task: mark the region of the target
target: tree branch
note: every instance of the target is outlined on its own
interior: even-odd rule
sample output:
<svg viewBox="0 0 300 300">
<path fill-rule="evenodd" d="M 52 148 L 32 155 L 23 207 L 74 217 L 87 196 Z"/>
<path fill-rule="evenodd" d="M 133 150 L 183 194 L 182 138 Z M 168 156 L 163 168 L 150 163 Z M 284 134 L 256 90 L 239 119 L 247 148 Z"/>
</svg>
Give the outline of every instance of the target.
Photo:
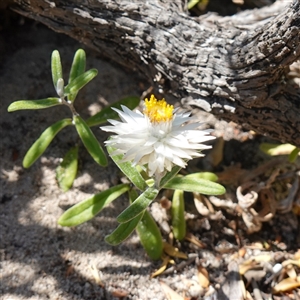
<svg viewBox="0 0 300 300">
<path fill-rule="evenodd" d="M 42 22 L 56 31 L 65 33 L 95 49 L 119 63 L 137 70 L 146 76 L 156 87 L 181 100 L 183 104 L 195 105 L 225 119 L 246 125 L 259 133 L 268 134 L 274 138 L 287 141 L 300 147 L 300 94 L 299 87 L 286 84 L 286 68 L 300 57 L 300 2 L 296 0 L 288 5 L 287 1 L 277 1 L 271 6 L 251 11 L 245 11 L 230 17 L 220 17 L 214 14 L 207 14 L 197 18 L 188 16 L 181 0 L 173 1 L 154 0 L 150 1 L 138 0 L 133 1 L 99 0 L 82 1 L 60 0 L 53 2 L 42 0 L 16 0 L 13 9 L 24 15 Z"/>
</svg>

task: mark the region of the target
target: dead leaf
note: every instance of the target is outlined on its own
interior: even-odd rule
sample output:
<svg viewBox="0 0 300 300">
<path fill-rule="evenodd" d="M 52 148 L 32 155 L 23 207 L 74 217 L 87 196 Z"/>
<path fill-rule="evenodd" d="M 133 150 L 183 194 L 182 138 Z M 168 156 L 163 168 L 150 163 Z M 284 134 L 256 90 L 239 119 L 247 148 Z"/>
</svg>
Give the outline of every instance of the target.
<svg viewBox="0 0 300 300">
<path fill-rule="evenodd" d="M 160 281 L 161 286 L 165 295 L 167 300 L 185 300 L 185 299 L 172 289 L 166 284 L 164 282 Z"/>
<path fill-rule="evenodd" d="M 209 158 L 213 166 L 215 167 L 223 160 L 223 156 L 224 144 L 225 143 L 223 137 L 218 137 L 220 138 L 217 138 L 213 147 L 209 153 Z"/>
<path fill-rule="evenodd" d="M 288 276 L 292 279 L 296 280 L 297 278 L 297 274 L 294 268 L 290 263 L 286 268 L 286 272 Z"/>
<path fill-rule="evenodd" d="M 153 278 L 163 273 L 165 270 L 170 260 L 170 257 L 169 256 L 165 256 L 163 259 L 163 261 L 160 268 L 158 270 L 151 274 L 151 278 Z"/>
<path fill-rule="evenodd" d="M 266 254 L 262 254 L 258 255 L 253 258 L 255 260 L 253 261 L 260 262 L 267 262 L 271 261 L 272 257 L 270 253 L 269 255 L 268 253 Z"/>
<path fill-rule="evenodd" d="M 300 262 L 300 249 L 298 249 L 294 256 L 295 261 L 296 260 L 299 260 Z"/>
<path fill-rule="evenodd" d="M 203 249 L 207 247 L 207 245 L 199 240 L 197 237 L 190 233 L 188 233 L 185 237 L 186 240 L 192 243 L 201 249 Z"/>
<path fill-rule="evenodd" d="M 173 266 L 170 267 L 165 270 L 163 274 L 165 275 L 170 274 L 174 274 L 174 272 L 179 271 L 183 269 L 187 266 L 191 265 L 196 259 L 197 257 L 198 259 L 198 254 L 194 253 L 190 253 L 188 256 L 188 260 L 181 261 L 180 263 L 175 265 L 175 262 L 172 260 L 169 261 L 169 263 L 173 263 Z"/>
<path fill-rule="evenodd" d="M 240 248 L 238 252 L 238 253 L 240 257 L 244 257 L 247 252 L 245 247 L 241 248 Z"/>
<path fill-rule="evenodd" d="M 255 243 L 251 243 L 251 244 L 246 246 L 247 249 L 260 250 L 262 250 L 266 249 L 265 246 L 265 244 L 267 244 L 267 250 L 270 247 L 269 244 L 266 243 L 268 242 L 253 242 Z"/>
<path fill-rule="evenodd" d="M 293 260 L 292 259 L 288 259 L 288 260 L 282 262 L 283 267 L 285 267 L 289 265 L 290 264 L 296 265 L 296 266 L 300 267 L 300 258 Z"/>
<path fill-rule="evenodd" d="M 208 288 L 208 287 L 210 284 L 208 272 L 205 268 L 200 265 L 199 265 L 197 269 L 198 269 L 198 280 L 200 284 L 200 286 L 204 288 Z"/>
<path fill-rule="evenodd" d="M 104 287 L 105 286 L 100 277 L 99 272 L 96 266 L 94 265 L 89 265 L 89 268 L 96 283 L 97 284 L 101 286 L 102 287 Z"/>
<path fill-rule="evenodd" d="M 259 282 L 261 280 L 266 276 L 266 271 L 262 269 L 251 269 L 253 270 L 248 270 L 244 275 L 245 279 L 246 277 L 247 282 L 251 282 L 252 279 Z"/>
<path fill-rule="evenodd" d="M 300 276 L 298 276 L 296 280 L 289 277 L 289 278 L 284 279 L 276 285 L 275 286 L 273 289 L 273 293 L 277 293 L 289 291 L 296 288 L 300 287 Z"/>
<path fill-rule="evenodd" d="M 244 261 L 239 267 L 239 271 L 240 275 L 244 275 L 247 271 L 253 269 L 256 265 L 257 267 L 257 263 L 253 260 L 246 260 L 248 261 Z"/>
<path fill-rule="evenodd" d="M 251 295 L 249 291 L 246 291 L 246 295 L 245 295 L 244 299 L 249 300 L 254 300 L 254 299 Z"/>
<path fill-rule="evenodd" d="M 203 200 L 202 199 L 201 195 L 197 193 L 194 193 L 194 203 L 197 210 L 202 216 L 206 216 L 210 215 L 211 212 L 210 212 L 209 208 L 205 205 Z"/>
<path fill-rule="evenodd" d="M 188 257 L 185 253 L 181 252 L 180 252 L 178 248 L 174 247 L 168 243 L 166 242 L 164 242 L 164 252 L 170 256 L 184 259 L 187 259 Z"/>
<path fill-rule="evenodd" d="M 269 262 L 272 258 L 270 254 L 263 254 L 261 255 L 255 256 L 254 258 L 244 261 L 239 267 L 239 272 L 242 276 L 243 275 L 249 270 L 260 267 L 260 263 L 262 263 Z"/>
</svg>

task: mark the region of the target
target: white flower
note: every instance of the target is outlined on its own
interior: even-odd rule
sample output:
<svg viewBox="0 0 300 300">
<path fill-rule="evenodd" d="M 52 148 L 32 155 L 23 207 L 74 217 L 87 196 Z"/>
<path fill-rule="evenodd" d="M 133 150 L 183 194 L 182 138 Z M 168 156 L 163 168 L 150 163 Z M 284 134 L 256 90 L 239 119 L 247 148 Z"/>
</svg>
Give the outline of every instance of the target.
<svg viewBox="0 0 300 300">
<path fill-rule="evenodd" d="M 149 100 L 145 98 L 145 107 L 143 113 L 138 111 L 134 112 L 122 105 L 122 110 L 114 109 L 119 115 L 121 121 L 111 120 L 107 120 L 114 126 L 105 126 L 100 129 L 109 132 L 117 133 L 105 143 L 117 149 L 112 155 L 120 154 L 124 155 L 122 161 L 131 161 L 133 165 L 145 166 L 149 176 L 161 177 L 175 165 L 184 168 L 189 160 L 195 157 L 205 156 L 199 150 L 212 148 L 202 143 L 216 138 L 208 134 L 212 131 L 210 130 L 197 130 L 201 123 L 195 122 L 194 118 L 190 117 L 190 113 L 185 112 L 179 113 L 163 99 L 159 101 L 152 95 Z"/>
</svg>

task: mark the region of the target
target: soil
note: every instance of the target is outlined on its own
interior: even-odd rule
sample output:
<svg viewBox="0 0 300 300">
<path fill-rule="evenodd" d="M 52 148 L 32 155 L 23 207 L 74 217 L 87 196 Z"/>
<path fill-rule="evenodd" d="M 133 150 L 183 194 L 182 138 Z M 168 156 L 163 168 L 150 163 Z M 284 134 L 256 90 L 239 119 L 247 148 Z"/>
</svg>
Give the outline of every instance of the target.
<svg viewBox="0 0 300 300">
<path fill-rule="evenodd" d="M 22 160 L 27 150 L 44 129 L 56 121 L 71 116 L 68 110 L 55 107 L 46 110 L 7 112 L 7 108 L 12 101 L 23 99 L 39 99 L 55 95 L 50 73 L 50 55 L 55 48 L 60 51 L 66 76 L 75 52 L 79 47 L 86 50 L 88 68 L 98 68 L 99 75 L 81 91 L 76 102 L 76 108 L 85 119 L 107 105 L 129 95 L 140 96 L 149 86 L 138 75 L 116 65 L 75 41 L 63 35 L 55 33 L 41 25 L 11 14 L 2 25 L 0 33 L 0 91 L 1 141 L 0 145 L 1 165 L 0 225 L 1 241 L 1 300 L 28 299 L 149 299 L 153 300 L 174 299 L 167 296 L 162 282 L 181 295 L 193 299 L 242 299 L 240 295 L 231 294 L 238 280 L 235 262 L 240 265 L 239 257 L 248 258 L 267 253 L 272 256 L 272 266 L 294 256 L 300 248 L 300 216 L 291 211 L 285 214 L 277 214 L 268 222 L 263 223 L 262 229 L 252 234 L 248 234 L 239 214 L 232 214 L 225 209 L 221 210 L 222 218 L 217 219 L 201 216 L 187 198 L 188 230 L 207 245 L 204 249 L 186 241 L 174 244 L 191 258 L 182 266 L 183 260 L 175 259 L 177 265 L 158 277 L 151 278 L 151 274 L 160 267 L 161 261 L 153 262 L 148 258 L 139 242 L 138 236 L 134 234 L 120 246 L 112 247 L 104 242 L 104 237 L 113 231 L 117 225 L 115 218 L 129 203 L 125 197 L 117 200 L 92 220 L 75 228 L 60 227 L 56 221 L 66 209 L 82 200 L 119 182 L 122 176 L 112 162 L 104 169 L 95 164 L 83 147 L 80 148 L 80 164 L 77 177 L 71 190 L 64 194 L 58 187 L 55 176 L 55 170 L 64 154 L 78 141 L 75 130 L 69 128 L 61 132 L 53 141 L 42 157 L 29 169 L 22 168 Z M 215 135 L 224 138 L 226 144 L 221 148 L 221 164 L 215 164 L 216 156 L 209 155 L 203 160 L 194 160 L 186 171 L 209 170 L 221 172 L 233 166 L 239 166 L 236 170 L 252 170 L 268 159 L 258 149 L 259 144 L 267 139 L 244 130 L 235 124 L 217 120 L 209 114 L 193 111 L 215 130 Z M 209 288 L 203 288 L 199 282 L 199 264 L 208 270 L 210 282 Z M 285 299 L 300 296 L 299 289 L 295 288 L 289 293 L 280 293 L 272 299 Z M 257 279 L 262 295 L 272 295 L 271 286 L 266 284 L 264 279 Z M 160 205 L 156 202 L 151 208 L 157 219 L 164 218 L 169 221 Z M 92 130 L 102 144 L 108 137 L 98 127 Z M 249 284 L 246 289 L 252 294 L 255 288 Z M 240 249 L 246 249 L 247 255 L 242 257 Z M 168 240 L 168 225 L 164 237 Z M 237 224 L 238 229 L 234 230 L 232 224 Z M 236 183 L 231 183 L 232 187 L 236 187 Z M 270 247 L 261 246 L 267 243 Z"/>
</svg>

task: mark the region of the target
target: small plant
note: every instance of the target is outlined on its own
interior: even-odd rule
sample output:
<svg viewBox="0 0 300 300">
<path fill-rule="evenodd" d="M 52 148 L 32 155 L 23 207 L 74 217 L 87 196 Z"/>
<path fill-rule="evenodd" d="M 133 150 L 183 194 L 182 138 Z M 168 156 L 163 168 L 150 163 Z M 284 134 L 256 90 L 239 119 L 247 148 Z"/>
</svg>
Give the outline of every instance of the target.
<svg viewBox="0 0 300 300">
<path fill-rule="evenodd" d="M 60 56 L 57 50 L 53 51 L 51 59 L 51 67 L 53 83 L 58 97 L 35 100 L 21 100 L 14 102 L 8 107 L 8 111 L 11 112 L 19 110 L 44 109 L 59 105 L 64 105 L 68 107 L 72 114 L 72 118 L 66 118 L 55 123 L 46 129 L 30 148 L 27 152 L 23 160 L 23 167 L 28 168 L 42 155 L 56 135 L 65 127 L 74 125 L 81 140 L 89 153 L 95 161 L 101 166 L 107 166 L 107 158 L 102 148 L 90 128 L 91 127 L 107 122 L 108 118 L 116 118 L 119 116 L 114 111 L 107 107 L 85 121 L 75 109 L 74 104 L 78 92 L 97 75 L 98 71 L 95 69 L 91 69 L 85 72 L 86 64 L 86 55 L 84 50 L 80 49 L 75 53 L 67 85 L 65 86 L 63 75 L 63 71 Z M 56 171 L 56 176 L 59 184 L 63 191 L 67 191 L 71 187 L 76 176 L 78 164 L 78 145 L 74 145 L 66 154 Z M 133 109 L 138 105 L 140 101 L 138 97 L 128 97 L 112 105 L 114 107 L 120 107 L 121 104 L 125 104 Z"/>
<path fill-rule="evenodd" d="M 189 159 L 202 156 L 201 150 L 212 148 L 202 143 L 214 139 L 210 134 L 210 130 L 198 130 L 199 124 L 186 112 L 178 112 L 163 99 L 158 101 L 152 94 L 149 100 L 145 99 L 143 113 L 131 110 L 139 104 L 139 99 L 132 97 L 122 100 L 110 107 L 103 110 L 86 121 L 82 119 L 73 106 L 78 91 L 97 75 L 97 71 L 93 69 L 85 72 L 85 54 L 83 50 L 78 50 L 75 54 L 68 83 L 65 87 L 62 75 L 62 67 L 58 51 L 52 52 L 52 78 L 58 97 L 38 100 L 22 100 L 14 102 L 9 106 L 8 111 L 13 111 L 23 109 L 42 109 L 57 105 L 65 105 L 69 107 L 72 114 L 72 118 L 59 121 L 47 128 L 27 152 L 23 161 L 23 167 L 28 168 L 41 156 L 57 133 L 65 127 L 73 125 L 85 147 L 96 162 L 101 166 L 106 166 L 107 160 L 104 152 L 90 128 L 108 121 L 113 125 L 100 127 L 104 131 L 116 133 L 106 143 L 107 150 L 111 158 L 132 184 L 119 184 L 97 194 L 75 205 L 63 213 L 57 222 L 63 226 L 75 226 L 90 220 L 109 204 L 127 191 L 130 205 L 116 218 L 120 225 L 109 235 L 105 239 L 110 245 L 116 245 L 122 242 L 136 229 L 142 244 L 150 258 L 159 259 L 162 255 L 164 245 L 160 230 L 148 210 L 148 206 L 153 202 L 163 188 L 174 190 L 172 209 L 172 225 L 175 238 L 181 240 L 186 236 L 186 228 L 184 214 L 184 191 L 200 193 L 210 195 L 219 195 L 225 192 L 224 187 L 215 182 L 216 176 L 210 173 L 199 173 L 182 176 L 177 173 L 186 166 Z M 69 150 L 57 170 L 57 178 L 64 191 L 70 188 L 77 172 L 78 145 Z M 119 116 L 121 121 L 113 120 Z"/>
<path fill-rule="evenodd" d="M 108 243 L 115 245 L 126 239 L 136 227 L 139 234 L 139 224 L 145 224 L 149 217 L 147 208 L 162 189 L 175 189 L 173 209 L 173 228 L 177 237 L 181 240 L 185 234 L 185 227 L 183 197 L 180 191 L 197 192 L 212 195 L 224 194 L 225 190 L 222 186 L 214 182 L 192 175 L 182 176 L 176 174 L 187 165 L 187 161 L 195 157 L 203 156 L 200 150 L 212 148 L 202 143 L 214 139 L 210 134 L 210 130 L 197 130 L 200 124 L 190 117 L 190 113 L 183 112 L 181 113 L 176 110 L 163 99 L 158 101 L 152 94 L 149 100 L 145 99 L 143 112 L 134 112 L 122 105 L 122 110 L 114 109 L 119 115 L 122 121 L 109 121 L 113 126 L 100 127 L 105 131 L 117 133 L 106 142 L 108 152 L 116 164 L 135 186 L 136 190 L 140 190 L 140 194 L 131 192 L 131 205 L 118 216 L 117 220 L 120 224 L 114 232 L 105 238 Z M 155 238 L 149 239 L 145 247 L 147 254 L 152 253 L 152 259 L 160 258 L 162 251 L 162 239 L 160 233 Z M 146 180 L 141 176 L 136 167 L 142 168 L 145 172 Z M 153 234 L 160 231 L 151 225 Z M 64 222 L 64 214 L 59 221 Z M 149 240 L 157 241 L 151 245 Z"/>
</svg>

